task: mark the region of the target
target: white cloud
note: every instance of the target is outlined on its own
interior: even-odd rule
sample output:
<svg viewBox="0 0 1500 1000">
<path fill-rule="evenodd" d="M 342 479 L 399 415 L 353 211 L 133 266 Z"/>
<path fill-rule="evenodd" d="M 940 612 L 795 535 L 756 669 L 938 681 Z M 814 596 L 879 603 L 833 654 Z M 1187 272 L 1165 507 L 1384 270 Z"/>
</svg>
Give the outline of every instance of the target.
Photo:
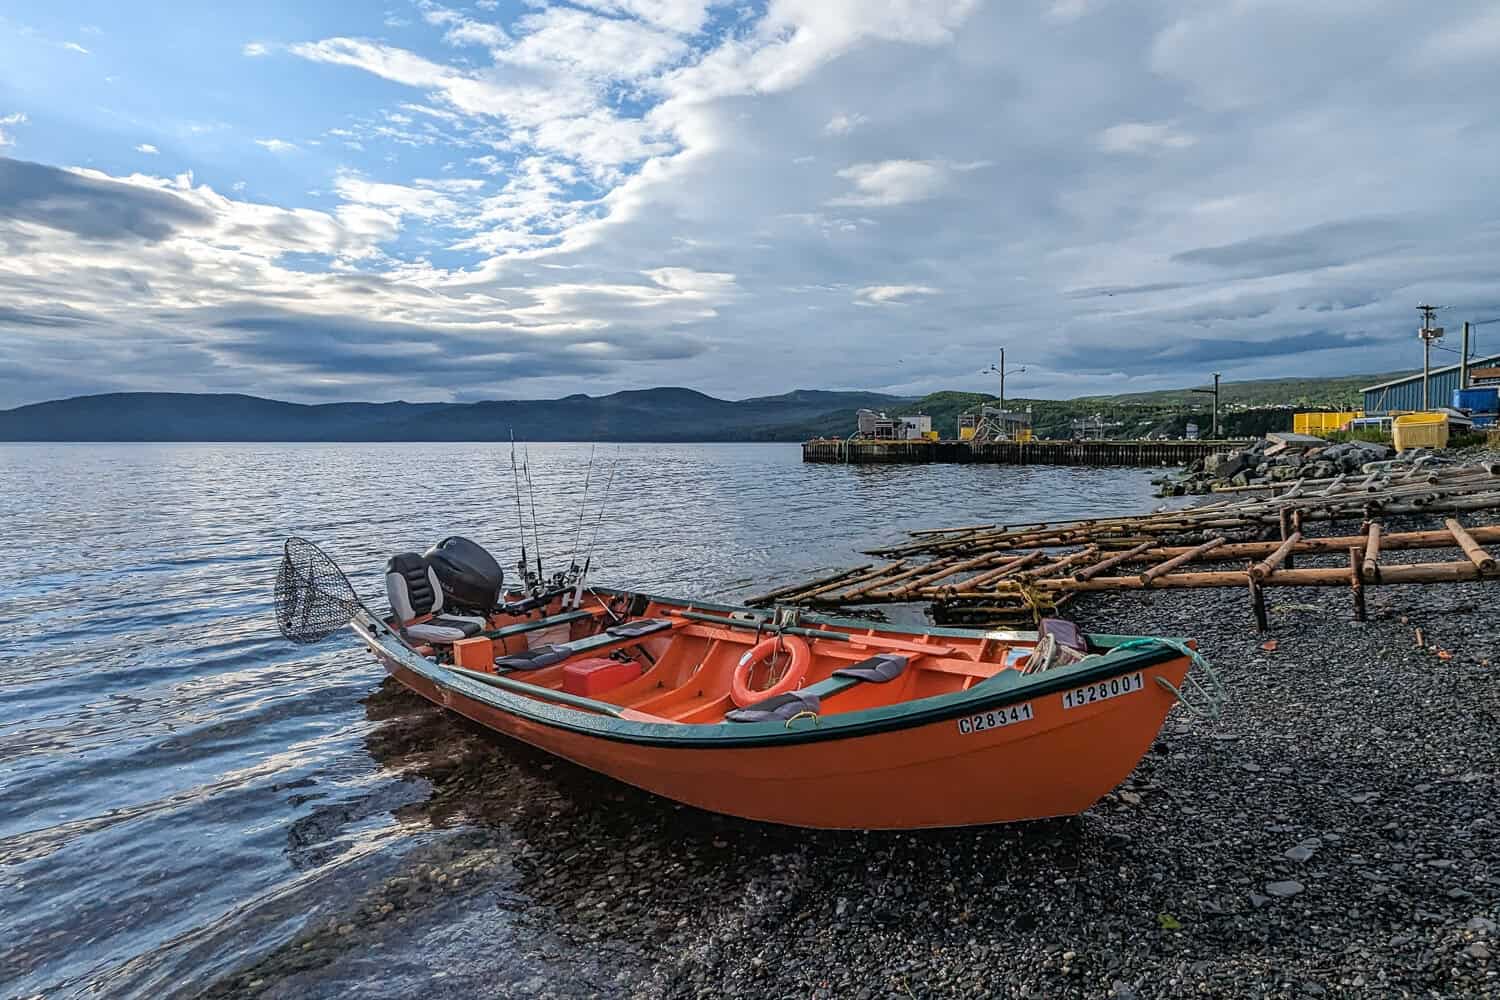
<svg viewBox="0 0 1500 1000">
<path fill-rule="evenodd" d="M 75 42 L 69 41 L 63 43 L 61 47 L 73 52 L 86 55 L 90 54 L 90 50 Z"/>
<path fill-rule="evenodd" d="M 763 10 L 680 0 L 588 0 L 555 4 L 420 6 L 402 46 L 344 35 L 289 46 L 336 104 L 300 144 L 357 157 L 361 170 L 328 174 L 323 157 L 244 158 L 250 187 L 323 191 L 320 212 L 249 202 L 238 183 L 224 196 L 190 178 L 118 177 L 125 187 L 182 201 L 191 217 L 159 224 L 130 212 L 65 213 L 67 198 L 16 207 L 0 197 L 0 301 L 15 309 L 67 299 L 93 320 L 75 339 L 118 363 L 59 360 L 55 328 L 8 327 L 0 405 L 45 391 L 138 387 L 146 365 L 120 362 L 104 340 L 171 346 L 159 370 L 212 388 L 382 398 L 506 392 L 527 397 L 667 382 L 734 396 L 783 390 L 788 351 L 847 385 L 903 392 L 986 387 L 973 361 L 1000 343 L 1031 344 L 1018 392 L 1041 395 L 1187 384 L 1214 368 L 1242 377 L 1397 368 L 1411 363 L 1409 301 L 1420 292 L 1473 316 L 1492 316 L 1500 214 L 1489 195 L 1500 132 L 1489 98 L 1500 84 L 1500 60 L 1490 58 L 1492 1 L 1464 0 L 1426 9 L 1389 0 L 1254 0 L 1220 5 L 1059 0 L 1030 4 L 889 0 L 774 0 Z M 299 340 L 270 327 L 216 328 L 219 316 L 259 318 L 297 316 Z M 321 357 L 302 342 L 322 330 L 345 330 Z M 350 88 L 342 66 L 400 85 Z M 352 316 L 382 325 L 369 335 L 338 326 Z M 497 369 L 475 360 L 514 354 L 525 364 Z M 128 231 L 114 245 L 90 233 L 101 227 Z M 449 358 L 453 367 L 431 368 L 410 359 Z M 914 328 L 927 347 L 909 354 Z M 285 38 L 293 22 L 264 29 Z"/>
<path fill-rule="evenodd" d="M 137 152 L 149 155 L 157 155 L 160 151 L 155 145 L 147 143 L 143 143 L 133 147 Z"/>
<path fill-rule="evenodd" d="M 266 43 L 260 42 L 249 42 L 242 46 L 242 54 L 247 57 L 262 57 L 268 55 L 270 51 L 270 47 Z"/>
<path fill-rule="evenodd" d="M 261 138 L 254 140 L 256 144 L 273 153 L 280 154 L 293 152 L 297 150 L 298 146 L 292 142 L 272 137 L 274 138 Z"/>
<path fill-rule="evenodd" d="M 859 288 L 855 293 L 855 304 L 860 305 L 906 305 L 910 299 L 941 294 L 939 289 L 923 285 L 879 285 Z"/>
<path fill-rule="evenodd" d="M 523 18 L 517 24 L 524 32 L 513 45 L 496 55 L 508 62 L 536 68 L 554 69 L 610 79 L 637 80 L 683 57 L 687 50 L 687 44 L 672 34 L 635 21 L 604 17 L 565 7 L 551 7 Z"/>
<path fill-rule="evenodd" d="M 1126 122 L 1111 126 L 1100 133 L 1098 140 L 1099 148 L 1106 152 L 1139 154 L 1164 149 L 1184 149 L 1192 146 L 1197 142 L 1195 137 L 1175 129 L 1171 123 Z"/>
<path fill-rule="evenodd" d="M 889 160 L 881 162 L 857 164 L 838 171 L 838 176 L 852 182 L 856 192 L 831 199 L 831 205 L 886 207 L 927 200 L 942 192 L 949 184 L 950 171 L 943 161 Z"/>
<path fill-rule="evenodd" d="M 13 145 L 14 140 L 7 130 L 10 127 L 26 124 L 29 120 L 27 114 L 22 112 L 15 112 L 0 117 L 0 148 Z"/>
<path fill-rule="evenodd" d="M 848 134 L 869 120 L 862 114 L 856 113 L 851 115 L 843 112 L 833 115 L 823 128 L 824 134 L 840 136 Z"/>
<path fill-rule="evenodd" d="M 1490 59 L 1500 56 L 1500 8 L 1491 8 L 1459 23 L 1442 28 L 1430 35 L 1415 51 L 1412 61 L 1413 67 L 1432 72 L 1442 72 L 1448 62 Z"/>
<path fill-rule="evenodd" d="M 1050 19 L 1058 21 L 1074 21 L 1088 13 L 1095 0 L 1054 0 L 1046 14 Z"/>
</svg>

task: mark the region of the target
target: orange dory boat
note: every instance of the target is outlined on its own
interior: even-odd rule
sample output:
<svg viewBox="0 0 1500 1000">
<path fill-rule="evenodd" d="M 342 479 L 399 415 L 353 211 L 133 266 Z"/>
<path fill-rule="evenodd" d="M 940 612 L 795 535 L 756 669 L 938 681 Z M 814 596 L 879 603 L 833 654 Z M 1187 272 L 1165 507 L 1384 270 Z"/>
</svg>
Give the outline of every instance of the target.
<svg viewBox="0 0 1500 1000">
<path fill-rule="evenodd" d="M 464 539 L 448 539 L 424 555 L 397 555 L 386 569 L 392 614 L 378 616 L 361 603 L 338 568 L 310 542 L 288 540 L 277 586 L 277 612 L 283 633 L 297 641 L 317 641 L 349 623 L 389 673 L 412 690 L 487 727 L 643 789 L 692 806 L 756 820 L 818 828 L 922 828 L 996 823 L 1080 813 L 1118 785 L 1137 765 L 1177 700 L 1196 654 L 1182 641 L 1111 635 L 1079 635 L 1064 623 L 1045 622 L 1042 632 L 893 627 L 781 610 L 771 615 L 738 607 L 563 584 L 529 597 L 508 596 L 464 573 L 489 555 Z"/>
</svg>

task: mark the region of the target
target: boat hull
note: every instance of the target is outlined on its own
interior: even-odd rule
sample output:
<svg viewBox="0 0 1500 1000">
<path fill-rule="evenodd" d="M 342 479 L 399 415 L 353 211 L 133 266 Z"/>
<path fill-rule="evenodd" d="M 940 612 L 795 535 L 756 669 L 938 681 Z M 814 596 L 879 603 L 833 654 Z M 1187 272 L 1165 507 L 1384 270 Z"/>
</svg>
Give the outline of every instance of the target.
<svg viewBox="0 0 1500 1000">
<path fill-rule="evenodd" d="M 1005 704 L 866 733 L 821 737 L 818 719 L 797 720 L 786 728 L 795 741 L 721 747 L 613 737 L 574 729 L 495 705 L 490 699 L 444 682 L 385 645 L 372 641 L 371 647 L 393 678 L 420 695 L 491 730 L 676 802 L 747 819 L 810 828 L 905 829 L 992 824 L 1079 814 L 1120 784 L 1148 750 L 1176 698 L 1157 678 L 1179 688 L 1190 665 L 1184 656 L 1163 659 L 1124 673 L 1126 692 L 1081 705 L 1068 705 L 1075 688 L 1032 694 Z"/>
</svg>

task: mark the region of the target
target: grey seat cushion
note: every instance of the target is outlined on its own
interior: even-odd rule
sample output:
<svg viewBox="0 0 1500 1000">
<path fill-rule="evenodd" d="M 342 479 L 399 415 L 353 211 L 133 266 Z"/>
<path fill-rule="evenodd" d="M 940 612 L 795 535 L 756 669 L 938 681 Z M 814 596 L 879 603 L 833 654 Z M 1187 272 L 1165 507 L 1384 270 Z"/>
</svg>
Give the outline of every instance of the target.
<svg viewBox="0 0 1500 1000">
<path fill-rule="evenodd" d="M 634 638 L 671 628 L 673 622 L 663 619 L 638 619 L 607 628 L 606 632 L 610 635 L 622 638 Z"/>
<path fill-rule="evenodd" d="M 520 652 L 499 657 L 494 660 L 495 667 L 521 671 L 536 670 L 559 663 L 572 655 L 575 651 L 563 645 L 541 645 Z"/>
<path fill-rule="evenodd" d="M 908 664 L 910 657 L 897 654 L 887 654 L 876 655 L 842 668 L 833 671 L 833 676 L 850 678 L 877 683 L 885 683 L 901 675 Z"/>
<path fill-rule="evenodd" d="M 820 707 L 820 701 L 816 695 L 794 691 L 764 699 L 745 708 L 734 709 L 726 713 L 725 720 L 729 722 L 746 723 L 777 721 L 787 721 L 800 714 L 809 712 L 816 715 Z"/>
<path fill-rule="evenodd" d="M 479 634 L 487 624 L 482 618 L 460 616 L 437 615 L 427 621 L 407 626 L 401 631 L 411 640 L 433 643 L 450 643 Z"/>
</svg>

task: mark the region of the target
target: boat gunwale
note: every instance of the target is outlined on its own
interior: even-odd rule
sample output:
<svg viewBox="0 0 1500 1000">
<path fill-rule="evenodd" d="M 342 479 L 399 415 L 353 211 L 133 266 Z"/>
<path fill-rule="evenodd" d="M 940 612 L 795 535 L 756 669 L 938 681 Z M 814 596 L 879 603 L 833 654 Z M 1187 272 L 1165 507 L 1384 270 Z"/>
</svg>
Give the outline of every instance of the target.
<svg viewBox="0 0 1500 1000">
<path fill-rule="evenodd" d="M 760 723 L 691 723 L 639 721 L 565 705 L 491 686 L 453 671 L 411 650 L 384 624 L 359 613 L 352 627 L 372 649 L 440 688 L 527 721 L 575 733 L 635 745 L 687 749 L 733 749 L 798 745 L 805 743 L 870 736 L 942 722 L 1022 702 L 1183 658 L 1182 650 L 1166 644 L 1123 652 L 1112 649 L 1095 660 L 1086 660 L 1029 676 L 1006 670 L 963 690 L 813 719 L 805 726 L 775 721 Z M 950 628 L 887 628 L 880 631 L 958 636 L 969 638 L 1000 637 L 998 633 Z M 745 610 L 735 606 L 644 595 L 656 602 L 685 607 Z M 1112 646 L 1140 637 L 1109 635 L 1089 636 Z M 869 627 L 856 621 L 811 617 L 822 623 Z M 1021 678 L 1009 684 L 995 684 L 1007 675 Z M 604 593 L 626 593 L 599 588 Z M 1017 638 L 1035 633 L 1013 633 Z"/>
</svg>

